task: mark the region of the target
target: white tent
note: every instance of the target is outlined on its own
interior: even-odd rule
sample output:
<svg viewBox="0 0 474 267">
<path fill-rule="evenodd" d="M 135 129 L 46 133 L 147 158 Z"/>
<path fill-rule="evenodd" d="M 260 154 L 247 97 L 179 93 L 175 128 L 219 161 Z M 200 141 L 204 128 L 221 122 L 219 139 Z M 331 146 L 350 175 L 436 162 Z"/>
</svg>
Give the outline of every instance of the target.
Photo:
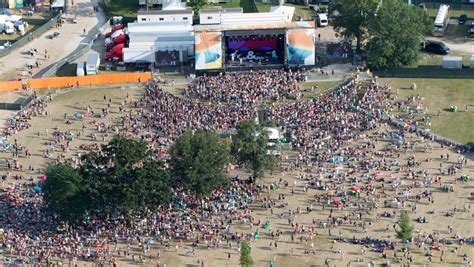
<svg viewBox="0 0 474 267">
<path fill-rule="evenodd" d="M 272 140 L 277 140 L 281 137 L 280 136 L 278 129 L 271 127 L 264 127 L 264 131 L 265 129 L 268 133 L 269 138 L 267 139 Z"/>
<path fill-rule="evenodd" d="M 448 69 L 462 69 L 463 65 L 462 61 L 462 57 L 454 56 L 446 56 L 444 57 L 443 58 L 443 68 Z"/>
</svg>

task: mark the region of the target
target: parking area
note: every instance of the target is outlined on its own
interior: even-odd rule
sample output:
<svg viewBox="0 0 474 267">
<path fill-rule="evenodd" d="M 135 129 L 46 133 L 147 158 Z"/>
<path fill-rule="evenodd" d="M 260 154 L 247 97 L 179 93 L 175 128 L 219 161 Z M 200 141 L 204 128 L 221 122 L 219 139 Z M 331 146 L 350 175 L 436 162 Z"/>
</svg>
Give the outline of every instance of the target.
<svg viewBox="0 0 474 267">
<path fill-rule="evenodd" d="M 430 35 L 425 38 L 431 40 L 435 40 L 444 42 L 450 49 L 453 53 L 468 54 L 474 54 L 474 38 L 470 36 L 469 32 L 469 28 L 472 22 L 474 22 L 474 18 L 469 18 L 466 23 L 462 25 L 458 23 L 458 18 L 452 17 L 451 18 L 443 36 L 441 37 L 434 37 Z"/>
</svg>

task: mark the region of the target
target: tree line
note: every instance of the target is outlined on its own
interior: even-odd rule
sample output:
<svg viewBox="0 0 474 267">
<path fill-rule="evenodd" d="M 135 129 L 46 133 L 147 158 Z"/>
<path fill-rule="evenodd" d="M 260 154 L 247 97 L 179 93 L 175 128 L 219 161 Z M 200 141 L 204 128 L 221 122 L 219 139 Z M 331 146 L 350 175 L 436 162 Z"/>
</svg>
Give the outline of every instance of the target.
<svg viewBox="0 0 474 267">
<path fill-rule="evenodd" d="M 407 1 L 399 0 L 331 0 L 329 7 L 329 12 L 332 19 L 332 23 L 335 29 L 342 37 L 355 38 L 357 52 L 365 51 L 367 54 L 367 61 L 370 67 L 377 69 L 384 68 L 398 67 L 406 65 L 410 65 L 417 62 L 420 54 L 420 44 L 424 35 L 430 31 L 432 22 L 425 10 L 420 7 L 407 5 Z"/>
<path fill-rule="evenodd" d="M 148 208 L 153 209 L 161 205 L 170 203 L 175 188 L 180 188 L 200 197 L 209 195 L 216 189 L 228 186 L 229 178 L 225 172 L 225 167 L 232 163 L 236 163 L 252 172 L 254 179 L 261 178 L 266 170 L 272 169 L 276 166 L 277 158 L 267 152 L 268 134 L 264 134 L 264 128 L 253 121 L 243 121 L 237 126 L 237 131 L 232 141 L 221 137 L 215 132 L 189 130 L 179 137 L 169 151 L 170 159 L 166 161 L 155 159 L 153 151 L 149 148 L 148 143 L 141 139 L 132 139 L 116 136 L 108 143 L 102 145 L 100 150 L 88 153 L 81 157 L 81 165 L 76 168 L 67 163 L 52 164 L 47 167 L 45 174 L 47 178 L 42 186 L 45 201 L 49 210 L 57 214 L 63 219 L 69 221 L 92 215 L 107 215 L 117 213 L 127 214 Z"/>
</svg>

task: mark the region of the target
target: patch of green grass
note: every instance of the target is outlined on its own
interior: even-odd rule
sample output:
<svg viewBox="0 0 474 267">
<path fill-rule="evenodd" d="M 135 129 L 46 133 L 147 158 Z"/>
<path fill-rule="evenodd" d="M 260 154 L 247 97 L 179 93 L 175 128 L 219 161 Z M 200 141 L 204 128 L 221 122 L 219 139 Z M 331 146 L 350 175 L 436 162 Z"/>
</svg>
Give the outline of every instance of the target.
<svg viewBox="0 0 474 267">
<path fill-rule="evenodd" d="M 107 13 L 111 16 L 120 16 L 124 17 L 124 20 L 127 21 L 131 20 L 132 21 L 136 19 L 137 13 L 139 6 L 138 1 L 128 0 L 106 0 L 105 2 L 107 9 Z"/>
<path fill-rule="evenodd" d="M 467 25 L 453 24 L 449 24 L 446 29 L 443 37 L 450 39 L 451 38 L 463 38 L 468 37 L 469 33 L 468 34 L 469 26 Z"/>
<path fill-rule="evenodd" d="M 399 89 L 399 98 L 406 101 L 410 96 L 419 95 L 425 98 L 423 106 L 427 108 L 430 115 L 432 130 L 435 133 L 462 143 L 474 142 L 474 80 L 468 79 L 429 79 L 421 78 L 417 79 L 409 78 L 391 78 L 387 79 L 381 79 L 381 83 L 391 82 L 393 92 Z M 457 113 L 449 112 L 450 106 L 457 106 L 459 110 Z M 416 91 L 409 89 L 414 82 L 417 86 Z M 439 110 L 441 110 L 441 116 L 437 116 Z"/>
<path fill-rule="evenodd" d="M 450 9 L 449 11 L 449 15 L 451 19 L 457 19 L 461 14 L 465 14 L 467 15 L 469 19 L 474 19 L 474 10 L 456 10 Z M 427 11 L 428 15 L 433 19 L 433 24 L 434 22 L 434 20 L 438 12 L 438 9 L 432 8 L 428 8 Z"/>
<path fill-rule="evenodd" d="M 225 8 L 231 8 L 242 7 L 244 13 L 253 13 L 258 12 L 258 11 L 253 1 L 254 0 L 227 0 L 227 2 L 222 4 L 219 4 L 220 7 Z"/>
<path fill-rule="evenodd" d="M 49 14 L 45 14 L 47 15 L 37 16 L 33 18 L 26 18 L 23 20 L 27 22 L 29 26 L 25 29 L 26 31 L 25 35 L 29 33 L 30 32 L 32 32 L 43 25 L 51 19 L 51 15 Z M 0 40 L 3 41 L 10 41 L 20 39 L 22 36 L 16 31 L 12 34 L 0 34 Z"/>
<path fill-rule="evenodd" d="M 442 67 L 443 55 L 438 55 L 426 53 L 421 53 L 420 58 L 417 64 L 411 66 L 407 66 L 410 68 L 422 66 L 435 66 Z M 463 64 L 467 66 L 470 65 L 470 55 L 456 52 L 454 52 L 449 54 L 449 56 L 461 56 L 463 59 Z"/>
<path fill-rule="evenodd" d="M 73 63 L 68 63 L 64 65 L 56 72 L 56 76 L 59 77 L 63 77 L 76 76 L 77 68 L 77 64 Z"/>
<path fill-rule="evenodd" d="M 297 20 L 298 16 L 299 17 L 303 20 L 310 20 L 314 18 L 315 15 L 316 17 L 316 13 L 314 10 L 310 10 L 308 6 L 297 5 L 295 4 L 285 3 L 285 6 L 290 6 L 295 8 L 295 12 L 293 18 L 293 20 Z M 257 3 L 259 4 L 256 4 L 258 11 L 259 12 L 268 12 L 273 4 L 261 3 Z"/>
<path fill-rule="evenodd" d="M 269 12 L 272 5 L 273 4 L 265 3 L 256 3 L 256 5 L 258 12 Z"/>
<path fill-rule="evenodd" d="M 309 98 L 313 98 L 332 89 L 337 86 L 340 82 L 341 81 L 321 81 L 317 82 L 303 82 L 299 83 L 299 88 L 303 91 L 304 97 Z M 311 89 L 314 85 L 314 90 L 310 91 L 307 89 Z"/>
<path fill-rule="evenodd" d="M 297 5 L 293 4 L 286 4 L 284 5 L 295 7 L 295 13 L 293 19 L 294 20 L 295 20 L 299 17 L 303 20 L 310 20 L 314 18 L 315 15 L 316 17 L 316 13 L 314 10 L 310 10 L 308 6 Z"/>
</svg>

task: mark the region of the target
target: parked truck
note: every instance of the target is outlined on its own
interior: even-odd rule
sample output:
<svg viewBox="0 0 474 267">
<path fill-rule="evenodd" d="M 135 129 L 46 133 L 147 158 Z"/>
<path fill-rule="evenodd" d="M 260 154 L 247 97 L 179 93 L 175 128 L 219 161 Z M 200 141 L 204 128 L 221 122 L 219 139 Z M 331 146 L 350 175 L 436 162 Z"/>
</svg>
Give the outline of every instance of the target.
<svg viewBox="0 0 474 267">
<path fill-rule="evenodd" d="M 115 25 L 110 32 L 109 32 L 105 34 L 105 38 L 107 38 L 111 37 L 111 35 L 117 31 L 122 30 L 124 29 L 124 25 L 122 24 L 117 24 L 119 25 Z"/>
<path fill-rule="evenodd" d="M 123 61 L 123 49 L 125 46 L 125 44 L 118 44 L 111 49 L 111 51 L 106 53 L 105 58 L 106 60 L 113 61 L 111 60 L 119 61 Z"/>
<path fill-rule="evenodd" d="M 106 46 L 106 51 L 108 52 L 115 46 L 119 44 L 125 44 L 127 43 L 127 39 L 125 35 L 120 35 L 120 36 L 114 39 L 112 43 Z"/>
<path fill-rule="evenodd" d="M 113 41 L 113 40 L 122 35 L 124 35 L 126 34 L 122 31 L 124 30 L 119 30 L 115 32 L 110 35 L 110 37 L 106 38 L 105 41 L 104 40 L 106 46 L 112 43 Z"/>
<path fill-rule="evenodd" d="M 432 33 L 434 37 L 435 36 L 440 37 L 444 35 L 445 30 L 448 25 L 449 19 L 449 5 L 440 5 L 437 15 L 435 19 L 434 28 Z"/>
</svg>

